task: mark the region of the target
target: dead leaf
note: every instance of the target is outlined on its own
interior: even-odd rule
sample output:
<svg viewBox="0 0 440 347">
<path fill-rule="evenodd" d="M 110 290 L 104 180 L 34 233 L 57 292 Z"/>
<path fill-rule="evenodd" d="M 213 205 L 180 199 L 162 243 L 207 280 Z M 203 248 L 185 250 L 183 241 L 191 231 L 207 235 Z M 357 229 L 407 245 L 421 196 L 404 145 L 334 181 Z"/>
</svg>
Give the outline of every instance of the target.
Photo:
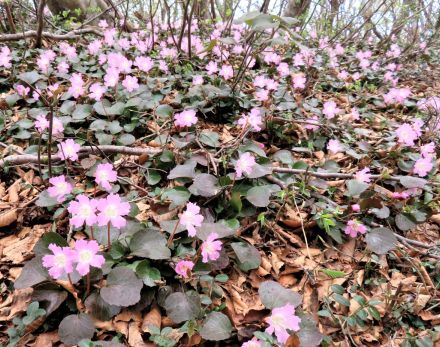
<svg viewBox="0 0 440 347">
<path fill-rule="evenodd" d="M 11 299 L 8 298 L 1 306 L 0 311 L 0 321 L 4 321 L 8 322 L 12 320 L 16 315 L 20 313 L 25 312 L 31 300 L 31 297 L 33 292 L 33 288 L 27 288 L 21 289 L 14 290 L 13 294 L 9 295 Z"/>
<path fill-rule="evenodd" d="M 16 221 L 18 217 L 17 212 L 17 211 L 15 208 L 0 214 L 0 227 L 4 227 L 9 225 Z"/>
<path fill-rule="evenodd" d="M 50 332 L 46 332 L 38 335 L 38 336 L 33 346 L 36 347 L 43 347 L 52 346 L 57 342 L 59 341 L 59 336 L 57 331 L 54 331 Z"/>
<path fill-rule="evenodd" d="M 161 314 L 158 306 L 154 305 L 148 313 L 143 317 L 142 326 L 142 331 L 145 332 L 150 332 L 150 326 L 152 325 L 158 327 L 160 330 L 161 326 Z"/>
</svg>

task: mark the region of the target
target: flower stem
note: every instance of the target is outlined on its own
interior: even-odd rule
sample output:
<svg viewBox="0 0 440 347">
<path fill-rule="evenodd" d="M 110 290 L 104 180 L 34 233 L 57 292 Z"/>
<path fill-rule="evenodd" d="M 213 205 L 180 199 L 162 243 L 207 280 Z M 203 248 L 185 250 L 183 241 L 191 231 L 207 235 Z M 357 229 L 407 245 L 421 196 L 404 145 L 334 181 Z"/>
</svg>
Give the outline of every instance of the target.
<svg viewBox="0 0 440 347">
<path fill-rule="evenodd" d="M 170 247 L 172 245 L 175 234 L 177 230 L 177 228 L 179 224 L 179 219 L 178 221 L 177 219 L 176 224 L 171 234 L 169 240 L 168 238 L 167 247 Z"/>
<path fill-rule="evenodd" d="M 111 250 L 111 243 L 110 230 L 111 226 L 110 222 L 108 222 L 107 229 L 108 245 L 108 250 Z"/>
<path fill-rule="evenodd" d="M 86 296 L 88 296 L 90 292 L 90 273 L 91 272 L 87 273 L 86 278 Z"/>
<path fill-rule="evenodd" d="M 96 239 L 94 237 L 94 231 L 93 226 L 90 226 L 90 234 L 91 240 L 92 240 Z"/>
</svg>

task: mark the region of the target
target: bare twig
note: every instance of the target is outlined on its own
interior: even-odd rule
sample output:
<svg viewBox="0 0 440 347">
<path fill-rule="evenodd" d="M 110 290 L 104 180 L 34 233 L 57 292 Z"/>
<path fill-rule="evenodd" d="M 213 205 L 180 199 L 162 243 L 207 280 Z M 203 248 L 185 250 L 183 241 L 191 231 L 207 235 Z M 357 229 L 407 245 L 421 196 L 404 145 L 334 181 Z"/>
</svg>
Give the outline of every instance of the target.
<svg viewBox="0 0 440 347">
<path fill-rule="evenodd" d="M 56 40 L 69 40 L 76 39 L 80 38 L 82 34 L 93 34 L 99 36 L 103 36 L 103 34 L 96 29 L 92 28 L 85 28 L 83 29 L 73 30 L 68 33 L 64 34 L 56 34 L 48 32 L 42 32 L 41 36 L 45 38 Z M 33 30 L 21 33 L 0 35 L 0 42 L 18 41 L 27 38 L 33 38 L 38 36 L 37 31 Z"/>
</svg>

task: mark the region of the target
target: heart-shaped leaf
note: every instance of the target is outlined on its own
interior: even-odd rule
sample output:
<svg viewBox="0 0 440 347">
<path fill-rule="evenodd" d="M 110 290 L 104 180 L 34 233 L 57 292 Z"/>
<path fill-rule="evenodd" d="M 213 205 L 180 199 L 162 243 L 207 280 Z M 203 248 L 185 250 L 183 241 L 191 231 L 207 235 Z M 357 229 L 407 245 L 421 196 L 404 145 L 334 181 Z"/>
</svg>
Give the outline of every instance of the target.
<svg viewBox="0 0 440 347">
<path fill-rule="evenodd" d="M 47 271 L 42 265 L 42 256 L 38 256 L 25 264 L 19 276 L 14 284 L 14 289 L 21 289 L 30 287 L 34 285 L 50 279 Z"/>
<path fill-rule="evenodd" d="M 164 305 L 167 315 L 171 318 L 173 322 L 178 323 L 189 320 L 197 318 L 200 313 L 201 307 L 200 298 L 198 293 L 192 292 L 183 293 L 181 292 L 177 292 L 169 295 L 166 299 Z"/>
<path fill-rule="evenodd" d="M 366 236 L 367 247 L 373 252 L 381 255 L 387 253 L 391 250 L 395 249 L 397 242 L 397 238 L 391 230 L 387 228 L 375 228 L 370 231 Z"/>
<path fill-rule="evenodd" d="M 257 249 L 252 245 L 247 243 L 241 242 L 237 242 L 235 243 L 231 243 L 231 246 L 235 253 L 237 257 L 239 268 L 243 271 L 248 271 L 252 269 L 255 269 L 259 267 L 261 263 L 261 257 Z"/>
<path fill-rule="evenodd" d="M 189 191 L 194 195 L 200 195 L 198 196 L 208 197 L 215 196 L 220 191 L 220 187 L 218 185 L 218 180 L 215 176 L 208 174 L 197 174 L 193 180 L 193 184 L 189 187 Z"/>
<path fill-rule="evenodd" d="M 224 314 L 220 312 L 210 312 L 207 316 L 203 323 L 200 331 L 200 335 L 205 339 L 211 341 L 219 341 L 227 339 L 231 336 L 232 329 L 232 325 L 228 317 Z"/>
<path fill-rule="evenodd" d="M 119 306 L 125 307 L 133 305 L 139 302 L 141 297 L 140 294 L 143 284 L 142 280 L 135 275 L 134 271 L 126 267 L 118 267 L 111 270 L 107 278 L 107 285 L 101 289 L 100 294 L 103 300 L 109 304 Z"/>
<path fill-rule="evenodd" d="M 163 234 L 156 230 L 152 229 L 147 229 L 138 232 L 134 235 L 130 242 L 130 249 L 133 255 L 156 260 L 163 259 L 167 259 L 171 256 L 171 252 L 167 245 L 167 240 Z"/>
<path fill-rule="evenodd" d="M 93 337 L 95 330 L 93 321 L 88 314 L 81 313 L 78 315 L 70 315 L 64 318 L 61 322 L 58 329 L 58 333 L 61 341 L 67 345 L 71 346 L 78 344 L 81 340 L 86 339 L 90 339 Z"/>
<path fill-rule="evenodd" d="M 368 189 L 369 185 L 369 184 L 355 180 L 350 180 L 345 184 L 347 184 L 348 194 L 350 196 L 358 196 L 366 190 Z"/>
<path fill-rule="evenodd" d="M 85 301 L 85 305 L 89 313 L 94 317 L 99 320 L 103 321 L 107 321 L 111 319 L 121 311 L 121 307 L 109 304 L 105 301 L 102 298 L 97 292 L 93 292 Z"/>
<path fill-rule="evenodd" d="M 283 306 L 289 303 L 295 307 L 299 306 L 302 300 L 302 296 L 295 292 L 286 288 L 274 281 L 266 281 L 261 283 L 258 291 L 261 300 L 263 304 L 266 308 L 271 309 Z"/>
</svg>

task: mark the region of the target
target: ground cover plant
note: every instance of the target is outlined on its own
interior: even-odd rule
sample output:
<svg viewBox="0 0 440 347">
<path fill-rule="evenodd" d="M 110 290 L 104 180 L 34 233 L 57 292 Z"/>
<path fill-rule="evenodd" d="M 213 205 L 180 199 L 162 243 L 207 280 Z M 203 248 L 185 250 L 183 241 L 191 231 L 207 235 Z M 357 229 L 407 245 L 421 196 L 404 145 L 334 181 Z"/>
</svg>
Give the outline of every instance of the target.
<svg viewBox="0 0 440 347">
<path fill-rule="evenodd" d="M 186 1 L 179 20 L 146 18 L 123 5 L 83 16 L 80 10 L 51 14 L 42 0 L 36 7 L 37 30 L 0 35 L 0 236 L 1 275 L 0 296 L 0 343 L 5 346 L 232 346 L 255 347 L 284 346 L 434 346 L 440 343 L 439 191 L 440 69 L 439 27 L 405 46 L 394 28 L 387 41 L 361 26 L 356 38 L 333 28 L 308 29 L 303 17 L 272 14 L 267 1 L 256 11 L 230 14 L 219 20 L 195 17 L 197 2 Z M 60 35 L 43 31 L 49 24 L 67 29 Z M 104 18 L 112 11 L 119 20 Z"/>
</svg>

